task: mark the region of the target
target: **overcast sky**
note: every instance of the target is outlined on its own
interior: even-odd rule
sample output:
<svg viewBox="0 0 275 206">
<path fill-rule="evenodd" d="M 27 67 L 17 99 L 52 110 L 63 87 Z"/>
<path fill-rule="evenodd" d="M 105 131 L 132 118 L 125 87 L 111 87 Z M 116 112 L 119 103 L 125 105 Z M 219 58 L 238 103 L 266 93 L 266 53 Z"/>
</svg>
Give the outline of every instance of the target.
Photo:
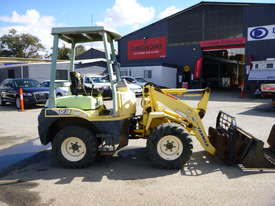
<svg viewBox="0 0 275 206">
<path fill-rule="evenodd" d="M 78 26 L 101 25 L 112 29 L 124 35 L 165 17 L 191 6 L 200 2 L 199 0 L 0 0 L 1 4 L 0 11 L 0 36 L 6 33 L 12 28 L 13 28 L 22 33 L 29 33 L 38 37 L 47 48 L 50 48 L 52 44 L 52 38 L 50 34 L 52 27 L 61 26 Z M 241 0 L 240 2 L 250 2 L 271 3 L 275 3 L 275 0 L 247 0 Z M 224 0 L 224 2 L 231 2 L 234 0 Z"/>
</svg>

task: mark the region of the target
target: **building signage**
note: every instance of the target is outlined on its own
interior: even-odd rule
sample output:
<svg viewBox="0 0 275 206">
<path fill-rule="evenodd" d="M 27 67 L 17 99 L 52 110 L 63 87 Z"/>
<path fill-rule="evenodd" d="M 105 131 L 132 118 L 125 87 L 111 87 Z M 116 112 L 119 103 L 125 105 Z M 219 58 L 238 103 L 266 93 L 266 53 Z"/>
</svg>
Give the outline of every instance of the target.
<svg viewBox="0 0 275 206">
<path fill-rule="evenodd" d="M 238 38 L 233 38 L 223 39 L 213 40 L 201 41 L 200 44 L 201 48 L 205 49 L 212 48 L 210 49 L 219 48 L 224 48 L 238 46 L 244 46 L 246 42 L 246 38 L 242 37 Z"/>
<path fill-rule="evenodd" d="M 275 25 L 266 25 L 266 26 L 248 27 L 248 41 L 266 40 L 271 39 L 275 39 Z"/>
<path fill-rule="evenodd" d="M 154 38 L 147 38 L 140 40 L 136 40 L 128 41 L 128 59 L 131 60 L 143 59 L 156 58 L 162 58 L 166 57 L 166 37 L 158 37 Z"/>
</svg>

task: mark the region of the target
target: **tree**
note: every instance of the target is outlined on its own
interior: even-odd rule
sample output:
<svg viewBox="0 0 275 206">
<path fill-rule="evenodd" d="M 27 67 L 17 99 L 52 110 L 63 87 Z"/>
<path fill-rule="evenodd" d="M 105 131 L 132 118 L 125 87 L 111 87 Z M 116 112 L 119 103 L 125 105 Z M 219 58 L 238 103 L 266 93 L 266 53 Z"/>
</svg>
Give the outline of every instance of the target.
<svg viewBox="0 0 275 206">
<path fill-rule="evenodd" d="M 70 57 L 70 50 L 71 52 L 70 48 L 67 48 L 64 43 L 63 46 L 64 47 L 58 48 L 58 54 L 57 59 L 64 60 L 68 60 Z"/>
<path fill-rule="evenodd" d="M 76 56 L 78 56 L 86 51 L 85 47 L 83 45 L 80 45 L 76 46 L 75 52 Z"/>
<path fill-rule="evenodd" d="M 63 47 L 59 48 L 58 51 L 58 55 L 57 59 L 63 60 L 67 60 L 70 59 L 71 53 L 71 49 L 65 46 L 65 44 L 63 44 Z M 75 51 L 75 56 L 77 56 L 81 54 L 86 51 L 85 47 L 81 45 L 77 45 L 79 46 L 76 46 Z"/>
<path fill-rule="evenodd" d="M 16 30 L 15 29 L 11 29 L 8 34 L 6 34 L 0 37 L 0 56 L 10 57 L 29 58 L 36 58 L 40 57 L 39 52 L 39 51 L 43 51 L 45 49 L 38 38 L 30 34 L 22 33 L 24 34 L 18 34 Z"/>
</svg>

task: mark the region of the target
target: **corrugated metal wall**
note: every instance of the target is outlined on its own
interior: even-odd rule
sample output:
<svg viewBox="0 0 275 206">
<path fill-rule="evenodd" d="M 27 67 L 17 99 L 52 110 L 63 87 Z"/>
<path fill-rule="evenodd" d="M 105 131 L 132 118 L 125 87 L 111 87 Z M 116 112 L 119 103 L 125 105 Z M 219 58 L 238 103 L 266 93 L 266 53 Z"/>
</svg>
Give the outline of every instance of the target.
<svg viewBox="0 0 275 206">
<path fill-rule="evenodd" d="M 243 6 L 219 6 L 209 5 L 207 6 L 202 6 L 192 9 L 174 17 L 168 20 L 168 41 L 169 45 L 180 45 L 197 44 L 203 40 L 211 40 L 228 38 L 243 37 Z"/>
</svg>

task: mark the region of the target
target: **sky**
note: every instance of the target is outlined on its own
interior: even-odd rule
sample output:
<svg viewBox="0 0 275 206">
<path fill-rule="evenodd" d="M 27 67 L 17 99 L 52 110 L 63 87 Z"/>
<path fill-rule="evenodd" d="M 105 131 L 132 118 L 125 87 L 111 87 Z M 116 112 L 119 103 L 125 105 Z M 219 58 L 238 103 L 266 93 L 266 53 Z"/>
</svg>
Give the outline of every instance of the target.
<svg viewBox="0 0 275 206">
<path fill-rule="evenodd" d="M 117 32 L 123 35 L 127 34 L 177 12 L 200 2 L 199 0 L 0 0 L 1 5 L 0 10 L 0 36 L 4 35 L 12 28 L 16 29 L 19 33 L 29 33 L 39 38 L 44 46 L 49 50 L 52 44 L 51 27 L 76 26 L 89 26 L 93 25 L 104 26 Z M 238 2 L 275 3 L 275 0 L 239 0 Z M 224 2 L 237 2 L 232 0 L 223 0 Z M 222 1 L 218 1 L 212 0 L 212 2 L 218 2 Z"/>
</svg>

